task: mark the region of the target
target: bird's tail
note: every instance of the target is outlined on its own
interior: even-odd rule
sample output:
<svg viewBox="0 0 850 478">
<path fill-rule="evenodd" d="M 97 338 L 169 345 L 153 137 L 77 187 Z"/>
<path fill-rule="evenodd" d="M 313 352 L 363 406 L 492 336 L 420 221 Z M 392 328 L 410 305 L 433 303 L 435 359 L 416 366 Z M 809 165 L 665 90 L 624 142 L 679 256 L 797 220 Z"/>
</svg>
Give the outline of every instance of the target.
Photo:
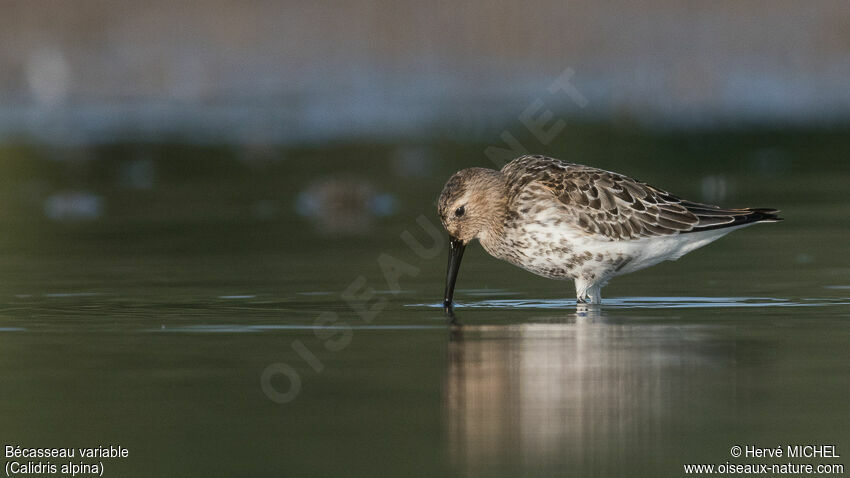
<svg viewBox="0 0 850 478">
<path fill-rule="evenodd" d="M 690 232 L 695 232 L 739 226 L 760 222 L 776 222 L 784 220 L 778 216 L 779 210 L 770 208 L 758 208 L 724 209 L 697 203 L 683 203 L 687 209 L 698 217 L 699 221 Z"/>
</svg>

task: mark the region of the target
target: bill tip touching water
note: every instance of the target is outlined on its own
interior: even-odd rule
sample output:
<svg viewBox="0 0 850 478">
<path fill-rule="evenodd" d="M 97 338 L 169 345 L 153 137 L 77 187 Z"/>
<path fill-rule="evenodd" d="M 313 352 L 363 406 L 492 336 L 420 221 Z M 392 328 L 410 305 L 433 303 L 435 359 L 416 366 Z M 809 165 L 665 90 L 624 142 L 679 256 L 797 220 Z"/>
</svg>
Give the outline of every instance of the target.
<svg viewBox="0 0 850 478">
<path fill-rule="evenodd" d="M 457 172 L 449 178 L 438 200 L 438 214 L 449 235 L 450 246 L 443 307 L 450 311 L 464 249 L 475 238 L 489 254 L 541 276 L 553 279 L 574 281 L 578 303 L 601 304 L 601 290 L 613 277 L 643 269 L 667 260 L 674 260 L 735 230 L 755 223 L 780 221 L 778 210 L 766 208 L 724 208 L 683 199 L 665 191 L 620 174 L 539 155 L 527 155 L 515 159 L 498 171 L 484 168 L 469 168 Z"/>
</svg>

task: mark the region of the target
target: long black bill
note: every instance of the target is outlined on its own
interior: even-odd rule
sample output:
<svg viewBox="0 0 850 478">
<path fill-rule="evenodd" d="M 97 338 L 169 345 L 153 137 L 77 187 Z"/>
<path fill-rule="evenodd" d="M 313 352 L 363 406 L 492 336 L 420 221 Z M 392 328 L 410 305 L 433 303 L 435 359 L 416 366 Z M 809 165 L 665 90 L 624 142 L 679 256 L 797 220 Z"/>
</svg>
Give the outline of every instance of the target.
<svg viewBox="0 0 850 478">
<path fill-rule="evenodd" d="M 465 247 L 461 240 L 450 237 L 450 247 L 446 280 L 445 296 L 443 305 L 446 310 L 451 309 L 456 280 L 459 270 Z"/>
</svg>

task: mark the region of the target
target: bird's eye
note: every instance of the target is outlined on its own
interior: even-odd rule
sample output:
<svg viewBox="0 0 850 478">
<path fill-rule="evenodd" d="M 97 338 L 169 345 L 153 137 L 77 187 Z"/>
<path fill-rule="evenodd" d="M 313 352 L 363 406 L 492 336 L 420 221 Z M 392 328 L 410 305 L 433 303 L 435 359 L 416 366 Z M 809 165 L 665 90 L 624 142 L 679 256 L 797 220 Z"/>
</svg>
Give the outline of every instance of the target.
<svg viewBox="0 0 850 478">
<path fill-rule="evenodd" d="M 459 206 L 455 211 L 455 215 L 456 217 L 460 217 L 464 215 L 465 211 L 465 206 Z"/>
</svg>

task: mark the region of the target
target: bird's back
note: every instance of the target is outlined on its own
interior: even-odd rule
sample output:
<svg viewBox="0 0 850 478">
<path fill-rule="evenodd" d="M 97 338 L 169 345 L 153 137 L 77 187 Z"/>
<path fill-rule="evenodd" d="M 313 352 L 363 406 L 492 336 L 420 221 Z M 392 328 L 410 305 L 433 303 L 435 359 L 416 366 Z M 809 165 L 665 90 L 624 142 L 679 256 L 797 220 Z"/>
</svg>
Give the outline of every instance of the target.
<svg viewBox="0 0 850 478">
<path fill-rule="evenodd" d="M 501 169 L 507 185 L 509 219 L 534 212 L 535 205 L 548 195 L 555 198 L 562 207 L 563 219 L 587 234 L 611 241 L 638 240 L 644 238 L 701 232 L 745 225 L 757 222 L 781 220 L 776 209 L 756 208 L 724 209 L 717 206 L 685 200 L 665 191 L 621 174 L 543 156 L 536 155 L 517 158 Z"/>
</svg>

